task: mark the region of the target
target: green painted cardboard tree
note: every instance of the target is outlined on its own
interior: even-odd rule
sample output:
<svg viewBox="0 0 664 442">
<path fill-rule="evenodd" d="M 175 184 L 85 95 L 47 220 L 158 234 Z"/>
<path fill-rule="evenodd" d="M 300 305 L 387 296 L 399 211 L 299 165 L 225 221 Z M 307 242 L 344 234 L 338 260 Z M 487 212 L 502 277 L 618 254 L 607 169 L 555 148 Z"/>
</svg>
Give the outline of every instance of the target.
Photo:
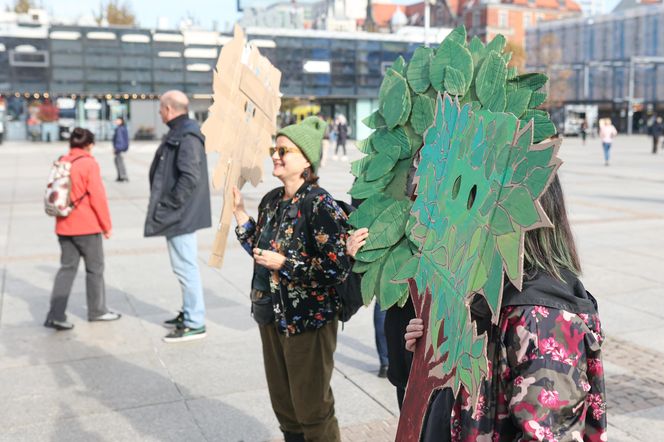
<svg viewBox="0 0 664 442">
<path fill-rule="evenodd" d="M 351 165 L 357 179 L 350 193 L 353 197 L 367 199 L 350 218 L 355 227 L 369 227 L 370 237 L 358 255 L 354 271 L 364 273 L 361 290 L 367 304 L 375 295 L 383 308 L 404 304 L 410 295 L 417 315 L 424 320 L 426 337 L 416 351 L 400 421 L 398 440 L 418 440 L 429 397 L 436 388 L 452 387 L 456 395 L 462 387 L 474 398 L 487 371 L 485 335 L 477 336 L 468 307 L 475 292 L 484 296 L 497 322 L 502 294 L 504 272 L 517 287 L 521 286 L 523 267 L 523 239 L 526 230 L 551 225 L 537 202 L 559 166 L 556 143 L 534 144 L 556 133 L 547 113 L 535 109 L 547 98 L 540 90 L 548 80 L 541 74 L 520 75 L 506 66 L 510 55 L 502 53 L 506 42 L 501 35 L 485 46 L 476 38 L 467 45 L 464 27 L 455 29 L 436 50 L 418 47 L 408 65 L 400 57 L 387 72 L 380 91 L 379 110 L 365 121 L 375 132 L 359 146 L 367 156 Z"/>
</svg>

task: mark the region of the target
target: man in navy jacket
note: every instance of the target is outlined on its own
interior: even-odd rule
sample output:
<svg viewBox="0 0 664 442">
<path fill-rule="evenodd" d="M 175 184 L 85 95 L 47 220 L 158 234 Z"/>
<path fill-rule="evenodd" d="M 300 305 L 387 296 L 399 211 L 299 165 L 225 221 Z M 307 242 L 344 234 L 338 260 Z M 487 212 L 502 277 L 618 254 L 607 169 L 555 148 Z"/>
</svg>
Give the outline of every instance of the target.
<svg viewBox="0 0 664 442">
<path fill-rule="evenodd" d="M 121 182 L 129 180 L 127 174 L 124 162 L 123 155 L 128 149 L 129 145 L 129 137 L 125 122 L 123 117 L 118 117 L 115 122 L 116 124 L 116 128 L 113 137 L 113 146 L 115 158 L 115 164 L 118 176 L 116 181 Z"/>
</svg>

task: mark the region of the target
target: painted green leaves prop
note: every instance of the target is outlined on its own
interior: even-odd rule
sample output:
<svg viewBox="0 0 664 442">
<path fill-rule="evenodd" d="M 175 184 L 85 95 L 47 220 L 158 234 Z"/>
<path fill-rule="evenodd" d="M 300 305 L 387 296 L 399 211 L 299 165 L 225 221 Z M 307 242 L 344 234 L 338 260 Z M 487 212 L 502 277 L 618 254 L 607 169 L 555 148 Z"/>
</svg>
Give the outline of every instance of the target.
<svg viewBox="0 0 664 442">
<path fill-rule="evenodd" d="M 410 114 L 411 108 L 411 102 L 408 84 L 405 78 L 394 69 L 390 67 L 387 71 L 379 92 L 379 109 L 387 125 L 387 127 L 391 129 L 398 125 L 402 125 L 406 123 Z"/>
<path fill-rule="evenodd" d="M 414 280 L 420 298 L 427 292 L 431 294 L 432 304 L 428 327 L 433 341 L 440 343 L 433 354 L 442 364 L 441 378 L 448 379 L 455 392 L 462 386 L 475 398 L 481 380 L 487 373 L 485 354 L 486 336 L 475 334 L 468 307 L 475 293 L 484 296 L 496 322 L 502 295 L 504 272 L 517 288 L 522 284 L 524 235 L 527 230 L 551 225 L 538 200 L 561 162 L 556 157 L 559 142 L 533 145 L 533 123 L 522 125 L 513 114 L 484 111 L 472 112 L 469 104 L 462 106 L 447 94 L 438 98 L 434 125 L 427 132 L 415 178 L 417 183 L 416 196 L 407 225 L 407 236 L 417 249 L 413 257 L 403 264 L 394 278 L 400 282 Z"/>
<path fill-rule="evenodd" d="M 465 27 L 458 27 L 451 32 L 437 49 L 418 47 L 409 62 L 399 57 L 387 72 L 380 89 L 378 109 L 363 122 L 374 131 L 368 139 L 360 142 L 357 146 L 366 156 L 352 164 L 351 171 L 357 179 L 349 193 L 356 199 L 366 199 L 350 222 L 356 227 L 369 227 L 371 247 L 361 252 L 358 259 L 365 264 L 355 270 L 366 275 L 362 288 L 364 300 L 368 303 L 377 295 L 383 309 L 397 303 L 402 304 L 408 299 L 404 284 L 390 283 L 392 255 L 398 253 L 399 258 L 407 258 L 417 237 L 412 231 L 406 229 L 401 217 L 396 215 L 396 206 L 406 213 L 410 208 L 409 173 L 415 157 L 423 144 L 423 135 L 433 123 L 437 94 L 442 93 L 455 97 L 474 111 L 501 112 L 513 114 L 513 123 L 523 126 L 534 119 L 534 141 L 539 142 L 556 133 L 546 111 L 534 109 L 545 101 L 546 95 L 542 90 L 548 78 L 541 74 L 518 74 L 506 66 L 511 55 L 503 53 L 506 43 L 505 37 L 499 36 L 485 45 L 475 37 L 467 44 Z M 496 221 L 494 228 L 505 235 L 513 234 L 512 219 L 506 213 L 523 198 L 520 190 L 494 210 Z M 493 150 L 477 160 L 485 160 L 491 164 L 501 164 L 506 151 Z M 373 238 L 377 229 L 382 232 L 386 217 L 390 214 L 393 226 L 388 235 L 382 233 Z M 533 211 L 526 208 L 515 217 L 523 223 L 533 218 Z M 477 270 L 488 273 L 495 264 L 485 259 Z M 506 251 L 512 246 L 506 237 L 494 243 Z M 531 189 L 541 173 L 528 175 L 529 184 L 523 185 Z M 488 166 L 484 166 L 488 178 L 493 172 Z M 427 188 L 428 184 L 420 182 L 419 189 Z M 391 293 L 391 286 L 398 287 L 397 291 Z M 451 140 L 455 135 L 451 133 L 446 135 Z M 465 190 L 465 182 L 458 184 Z"/>
</svg>

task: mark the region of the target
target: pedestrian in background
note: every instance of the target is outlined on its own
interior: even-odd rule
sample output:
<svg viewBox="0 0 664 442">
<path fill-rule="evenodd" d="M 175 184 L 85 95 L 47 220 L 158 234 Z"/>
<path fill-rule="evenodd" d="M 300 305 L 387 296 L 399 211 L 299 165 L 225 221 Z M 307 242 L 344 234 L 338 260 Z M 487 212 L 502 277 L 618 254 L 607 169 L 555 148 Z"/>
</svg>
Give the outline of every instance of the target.
<svg viewBox="0 0 664 442">
<path fill-rule="evenodd" d="M 664 132 L 664 126 L 662 123 L 662 118 L 658 116 L 655 120 L 650 130 L 653 141 L 652 153 L 657 155 L 659 143 L 661 137 Z"/>
<path fill-rule="evenodd" d="M 580 134 L 582 139 L 582 145 L 584 146 L 586 145 L 586 141 L 588 130 L 588 126 L 587 121 L 585 118 L 582 122 L 580 130 Z"/>
<path fill-rule="evenodd" d="M 119 116 L 115 121 L 116 126 L 112 141 L 114 152 L 114 158 L 117 174 L 116 181 L 121 182 L 129 181 L 123 157 L 124 153 L 129 149 L 129 137 L 124 118 Z"/>
<path fill-rule="evenodd" d="M 102 235 L 108 240 L 111 236 L 112 226 L 106 193 L 101 177 L 99 165 L 91 154 L 95 142 L 94 135 L 87 129 L 75 128 L 70 135 L 70 152 L 59 160 L 71 163 L 70 176 L 70 200 L 74 202 L 74 208 L 68 216 L 56 218 L 56 231 L 61 250 L 61 266 L 56 276 L 52 292 L 50 306 L 44 326 L 58 330 L 70 330 L 75 326 L 67 321 L 66 308 L 81 257 L 84 259 L 86 274 L 86 293 L 89 321 L 111 321 L 119 319 L 122 315 L 107 310 L 104 277 L 104 259 Z"/>
<path fill-rule="evenodd" d="M 235 232 L 243 248 L 255 259 L 251 293 L 253 317 L 259 324 L 265 369 L 272 406 L 286 442 L 323 441 L 340 442 L 340 433 L 334 409 L 334 398 L 330 383 L 334 366 L 333 354 L 336 348 L 340 301 L 335 286 L 344 281 L 351 271 L 351 261 L 345 252 L 348 227 L 346 215 L 329 193 L 317 186 L 321 146 L 326 124 L 317 117 L 308 117 L 300 123 L 283 128 L 277 134 L 276 147 L 271 148 L 274 175 L 284 184 L 265 195 L 260 203 L 257 220 L 248 217 L 240 191 L 235 188 L 234 213 L 238 226 Z"/>
<path fill-rule="evenodd" d="M 347 139 L 349 134 L 349 129 L 346 118 L 342 113 L 337 116 L 335 127 L 336 125 L 336 141 L 335 154 L 333 158 L 335 160 L 339 159 L 338 155 L 341 147 L 343 153 L 342 158 L 341 156 L 342 161 L 348 161 L 346 146 Z"/>
<path fill-rule="evenodd" d="M 612 146 L 613 140 L 617 134 L 617 130 L 609 118 L 604 118 L 600 120 L 600 128 L 599 133 L 603 148 L 605 162 L 605 166 L 609 166 L 610 156 L 610 150 Z"/>
<path fill-rule="evenodd" d="M 159 111 L 162 120 L 170 129 L 156 152 L 149 172 L 150 188 L 150 197 L 144 233 L 146 237 L 165 236 L 172 268 L 179 281 L 182 291 L 182 308 L 175 318 L 164 321 L 164 325 L 176 328 L 163 339 L 169 343 L 200 339 L 206 337 L 204 294 L 197 259 L 197 244 L 196 231 L 211 226 L 210 193 L 204 139 L 196 122 L 188 118 L 189 99 L 182 91 L 173 90 L 165 93 L 161 97 Z"/>
</svg>

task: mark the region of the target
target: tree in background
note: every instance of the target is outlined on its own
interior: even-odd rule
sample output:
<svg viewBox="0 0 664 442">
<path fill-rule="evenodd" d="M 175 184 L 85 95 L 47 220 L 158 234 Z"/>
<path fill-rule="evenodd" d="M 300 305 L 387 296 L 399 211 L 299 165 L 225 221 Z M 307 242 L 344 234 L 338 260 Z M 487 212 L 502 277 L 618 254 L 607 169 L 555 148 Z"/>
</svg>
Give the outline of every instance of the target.
<svg viewBox="0 0 664 442">
<path fill-rule="evenodd" d="M 35 3 L 31 0 L 16 0 L 14 3 L 13 11 L 17 13 L 27 13 L 29 9 L 34 8 L 36 7 Z M 11 10 L 9 6 L 7 8 L 8 11 Z"/>
<path fill-rule="evenodd" d="M 136 18 L 130 6 L 126 3 L 122 3 L 118 0 L 109 0 L 106 4 L 102 3 L 100 5 L 100 10 L 98 14 L 96 14 L 96 20 L 98 24 L 100 24 L 105 21 L 110 25 L 119 25 L 132 26 L 136 24 Z"/>
<path fill-rule="evenodd" d="M 530 55 L 537 57 L 537 61 L 538 69 L 543 71 L 549 78 L 546 91 L 548 98 L 544 105 L 545 109 L 552 110 L 561 107 L 565 101 L 566 95 L 569 91 L 569 80 L 572 75 L 571 70 L 561 66 L 563 56 L 561 47 L 557 36 L 553 33 L 546 33 L 540 39 L 539 44 L 535 53 Z"/>
<path fill-rule="evenodd" d="M 512 57 L 509 63 L 508 62 L 508 67 L 516 67 L 519 73 L 524 72 L 525 68 L 526 54 L 523 46 L 519 44 L 514 42 L 508 41 L 506 45 L 505 52 L 512 52 Z"/>
</svg>

